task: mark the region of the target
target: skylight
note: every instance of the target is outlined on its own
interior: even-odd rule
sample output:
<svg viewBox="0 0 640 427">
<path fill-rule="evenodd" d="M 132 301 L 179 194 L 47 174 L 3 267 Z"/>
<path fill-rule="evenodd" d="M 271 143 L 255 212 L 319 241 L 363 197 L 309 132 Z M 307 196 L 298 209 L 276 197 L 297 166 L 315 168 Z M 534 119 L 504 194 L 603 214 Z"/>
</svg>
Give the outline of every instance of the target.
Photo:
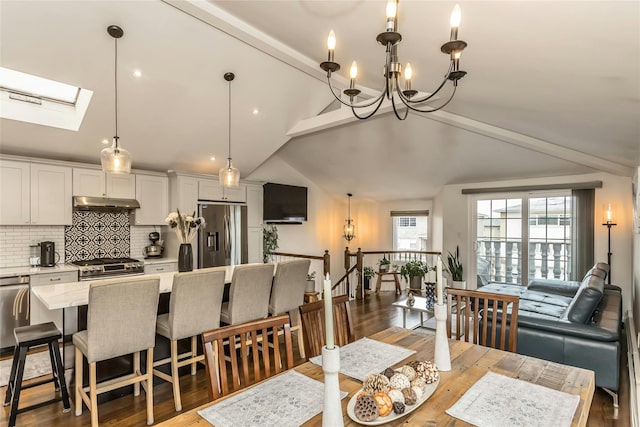
<svg viewBox="0 0 640 427">
<path fill-rule="evenodd" d="M 70 85 L 2 67 L 0 67 L 0 87 L 5 90 L 14 91 L 24 94 L 47 99 L 53 101 L 75 104 L 80 88 Z"/>
<path fill-rule="evenodd" d="M 0 67 L 0 117 L 30 123 L 77 131 L 82 122 L 93 94 L 90 90 L 5 68 Z"/>
</svg>

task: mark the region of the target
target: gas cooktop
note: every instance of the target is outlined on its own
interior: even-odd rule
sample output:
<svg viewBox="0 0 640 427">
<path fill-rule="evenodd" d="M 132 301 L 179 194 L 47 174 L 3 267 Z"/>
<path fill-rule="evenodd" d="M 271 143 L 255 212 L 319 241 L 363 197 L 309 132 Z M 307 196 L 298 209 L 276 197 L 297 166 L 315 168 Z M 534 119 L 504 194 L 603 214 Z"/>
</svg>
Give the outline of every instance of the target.
<svg viewBox="0 0 640 427">
<path fill-rule="evenodd" d="M 83 281 L 96 279 L 129 275 L 139 275 L 144 274 L 144 262 L 130 258 L 97 258 L 89 260 L 78 260 L 71 263 L 78 266 L 79 274 L 79 279 Z"/>
<path fill-rule="evenodd" d="M 126 263 L 130 263 L 141 262 L 135 259 L 129 258 L 96 258 L 89 260 L 80 260 L 72 262 L 74 265 L 81 266 L 105 265 L 110 264 Z"/>
</svg>

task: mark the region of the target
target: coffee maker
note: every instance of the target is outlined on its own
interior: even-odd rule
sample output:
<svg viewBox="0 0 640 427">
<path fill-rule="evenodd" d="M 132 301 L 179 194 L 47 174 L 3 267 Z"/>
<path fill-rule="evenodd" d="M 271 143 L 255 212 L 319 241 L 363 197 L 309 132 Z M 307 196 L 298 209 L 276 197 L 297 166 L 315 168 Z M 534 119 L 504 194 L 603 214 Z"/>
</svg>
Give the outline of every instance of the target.
<svg viewBox="0 0 640 427">
<path fill-rule="evenodd" d="M 59 259 L 59 255 L 55 252 L 55 243 L 52 241 L 44 241 L 40 243 L 41 254 L 40 252 L 40 266 L 45 267 L 51 267 L 56 265 L 56 263 Z"/>
<path fill-rule="evenodd" d="M 160 240 L 160 234 L 157 232 L 150 232 L 149 235 L 149 240 L 151 241 L 151 245 L 146 246 L 144 249 L 144 255 L 146 258 L 157 257 L 161 257 L 164 249 L 162 240 Z"/>
</svg>

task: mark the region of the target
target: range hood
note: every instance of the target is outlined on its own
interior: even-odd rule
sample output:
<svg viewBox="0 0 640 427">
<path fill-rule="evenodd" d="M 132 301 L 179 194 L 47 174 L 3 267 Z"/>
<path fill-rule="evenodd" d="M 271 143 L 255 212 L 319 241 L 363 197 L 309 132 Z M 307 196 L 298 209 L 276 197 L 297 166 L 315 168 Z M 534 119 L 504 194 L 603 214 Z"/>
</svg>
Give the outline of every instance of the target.
<svg viewBox="0 0 640 427">
<path fill-rule="evenodd" d="M 133 199 L 108 198 L 84 196 L 73 196 L 73 208 L 77 210 L 89 210 L 112 211 L 122 211 L 140 208 L 140 204 L 137 200 Z"/>
</svg>

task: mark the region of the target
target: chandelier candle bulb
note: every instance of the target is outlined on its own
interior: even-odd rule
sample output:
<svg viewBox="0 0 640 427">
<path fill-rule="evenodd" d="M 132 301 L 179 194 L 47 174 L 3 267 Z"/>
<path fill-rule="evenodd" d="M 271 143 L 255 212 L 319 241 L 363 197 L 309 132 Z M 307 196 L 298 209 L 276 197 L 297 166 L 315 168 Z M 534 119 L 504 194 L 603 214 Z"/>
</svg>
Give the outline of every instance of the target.
<svg viewBox="0 0 640 427">
<path fill-rule="evenodd" d="M 333 63 L 334 59 L 334 53 L 336 44 L 336 40 L 334 31 L 332 30 L 331 30 L 328 37 L 327 41 L 328 51 L 328 61 Z"/>
<path fill-rule="evenodd" d="M 461 11 L 460 7 L 457 3 L 453 9 L 451 15 L 450 21 L 451 29 L 451 35 L 450 40 L 453 41 L 457 40 L 458 36 L 458 31 L 461 19 Z"/>
<path fill-rule="evenodd" d="M 442 261 L 439 255 L 438 257 L 436 266 L 437 280 L 436 294 L 437 292 L 437 305 L 444 305 L 443 290 L 443 276 Z"/>
<path fill-rule="evenodd" d="M 329 273 L 327 273 L 324 280 L 323 285 L 323 296 L 325 312 L 325 337 L 326 348 L 330 350 L 334 350 L 334 337 L 333 314 L 331 284 Z"/>
<path fill-rule="evenodd" d="M 350 70 L 350 88 L 354 89 L 355 85 L 355 82 L 357 77 L 358 71 L 358 69 L 356 61 L 353 61 Z"/>
<path fill-rule="evenodd" d="M 386 7 L 386 14 L 387 18 L 386 31 L 392 32 L 396 30 L 395 25 L 396 16 L 397 12 L 397 5 L 396 0 L 388 0 Z"/>
</svg>

